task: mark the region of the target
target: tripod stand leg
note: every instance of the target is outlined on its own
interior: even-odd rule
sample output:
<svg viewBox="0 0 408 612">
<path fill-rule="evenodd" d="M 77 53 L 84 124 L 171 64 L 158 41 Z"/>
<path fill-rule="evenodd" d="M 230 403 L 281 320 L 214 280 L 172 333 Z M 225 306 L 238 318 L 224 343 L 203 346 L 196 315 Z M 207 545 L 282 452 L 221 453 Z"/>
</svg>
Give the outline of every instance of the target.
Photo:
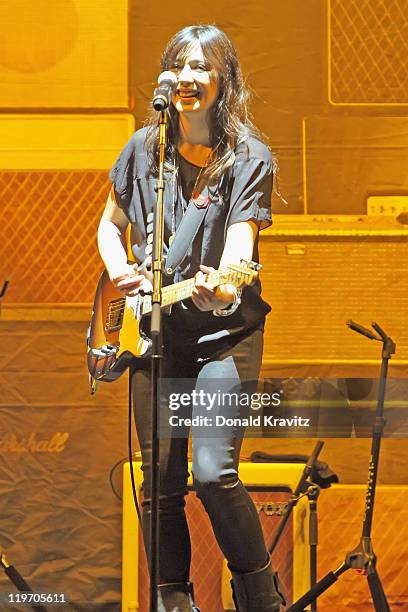
<svg viewBox="0 0 408 612">
<path fill-rule="evenodd" d="M 344 563 L 338 570 L 330 572 L 327 574 L 319 581 L 305 594 L 288 608 L 286 612 L 301 612 L 304 608 L 310 604 L 321 594 L 337 581 L 340 575 L 350 568 Z"/>
<path fill-rule="evenodd" d="M 376 612 L 390 612 L 390 608 L 387 601 L 386 597 L 380 578 L 376 569 L 374 569 L 373 573 L 368 574 L 367 577 L 369 587 Z"/>
</svg>

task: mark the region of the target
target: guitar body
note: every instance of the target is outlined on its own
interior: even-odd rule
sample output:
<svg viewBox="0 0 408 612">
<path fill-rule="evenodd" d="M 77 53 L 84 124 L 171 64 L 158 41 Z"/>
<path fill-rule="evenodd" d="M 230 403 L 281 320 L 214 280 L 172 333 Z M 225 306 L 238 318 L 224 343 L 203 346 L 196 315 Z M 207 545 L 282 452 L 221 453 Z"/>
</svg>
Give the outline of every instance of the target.
<svg viewBox="0 0 408 612">
<path fill-rule="evenodd" d="M 142 360 L 151 355 L 151 340 L 142 333 L 140 323 L 141 317 L 148 314 L 152 311 L 151 294 L 125 298 L 112 284 L 105 270 L 101 276 L 97 286 L 94 302 L 92 318 L 88 332 L 88 348 L 87 361 L 91 385 L 91 392 L 95 393 L 97 381 L 113 382 L 125 371 L 132 361 L 142 367 Z M 253 284 L 258 276 L 258 272 L 261 267 L 257 262 L 241 262 L 241 264 L 229 264 L 225 269 L 215 270 L 209 274 L 209 280 L 214 288 L 224 283 L 230 283 L 237 287 Z M 191 297 L 194 286 L 194 277 L 163 288 L 161 305 L 164 312 L 173 304 Z"/>
<path fill-rule="evenodd" d="M 140 319 L 138 315 L 140 296 L 134 298 L 124 297 L 111 283 L 106 271 L 104 271 L 99 279 L 94 300 L 92 318 L 88 333 L 88 349 L 87 360 L 89 373 L 91 378 L 98 381 L 111 382 L 117 379 L 127 368 L 133 359 L 141 359 L 147 357 L 150 349 L 150 340 L 141 334 L 140 325 Z"/>
</svg>

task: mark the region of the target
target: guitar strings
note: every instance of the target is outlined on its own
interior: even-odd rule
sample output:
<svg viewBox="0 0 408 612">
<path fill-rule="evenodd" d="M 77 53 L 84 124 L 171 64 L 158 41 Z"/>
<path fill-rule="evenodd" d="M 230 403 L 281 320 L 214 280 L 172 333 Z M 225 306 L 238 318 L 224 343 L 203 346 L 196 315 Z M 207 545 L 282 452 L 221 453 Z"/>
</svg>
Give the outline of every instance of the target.
<svg viewBox="0 0 408 612">
<path fill-rule="evenodd" d="M 172 297 L 175 295 L 188 295 L 191 286 L 194 285 L 194 279 L 187 279 L 178 283 L 178 287 L 171 286 L 163 288 L 163 293 L 165 297 Z M 215 272 L 210 275 L 210 280 L 220 285 L 220 281 L 224 276 L 225 278 L 224 282 L 228 282 L 228 280 L 233 280 L 238 281 L 244 276 L 250 276 L 250 273 L 245 271 L 229 271 L 219 271 Z M 116 314 L 124 310 L 126 302 L 126 298 L 120 298 L 109 304 L 109 313 Z"/>
</svg>

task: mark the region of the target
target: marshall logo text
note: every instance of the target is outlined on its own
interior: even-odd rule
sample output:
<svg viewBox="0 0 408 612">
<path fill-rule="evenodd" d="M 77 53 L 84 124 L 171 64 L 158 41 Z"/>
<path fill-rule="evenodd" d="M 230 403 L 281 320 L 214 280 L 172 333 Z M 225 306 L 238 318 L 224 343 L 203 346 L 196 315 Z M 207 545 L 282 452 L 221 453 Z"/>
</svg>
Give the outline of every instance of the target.
<svg viewBox="0 0 408 612">
<path fill-rule="evenodd" d="M 51 437 L 43 438 L 38 432 L 31 432 L 27 437 L 20 437 L 14 434 L 0 434 L 0 453 L 26 453 L 30 452 L 37 453 L 59 453 L 63 452 L 70 434 L 67 432 L 56 432 Z"/>
</svg>

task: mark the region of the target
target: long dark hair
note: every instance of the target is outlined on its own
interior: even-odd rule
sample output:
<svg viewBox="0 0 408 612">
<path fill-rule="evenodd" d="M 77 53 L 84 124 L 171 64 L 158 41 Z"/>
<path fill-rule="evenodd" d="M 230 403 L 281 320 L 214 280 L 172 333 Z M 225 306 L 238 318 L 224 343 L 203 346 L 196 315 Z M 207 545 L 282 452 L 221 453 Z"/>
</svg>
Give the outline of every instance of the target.
<svg viewBox="0 0 408 612">
<path fill-rule="evenodd" d="M 210 145 L 213 150 L 212 157 L 202 175 L 212 180 L 218 180 L 227 168 L 233 164 L 235 157 L 234 150 L 238 144 L 246 140 L 250 134 L 264 141 L 262 134 L 252 123 L 248 109 L 249 93 L 244 81 L 234 46 L 225 33 L 213 25 L 195 25 L 186 27 L 176 33 L 166 46 L 161 59 L 161 70 L 171 70 L 175 62 L 187 47 L 197 42 L 200 44 L 204 57 L 217 72 L 219 77 L 219 95 L 209 112 Z M 146 146 L 149 159 L 149 166 L 152 173 L 157 172 L 158 156 L 158 138 L 157 115 L 154 111 L 149 114 L 146 122 L 149 127 L 146 139 Z M 176 149 L 179 136 L 178 112 L 171 103 L 168 112 L 168 140 L 170 144 L 167 154 L 167 169 L 171 167 L 176 154 Z"/>
</svg>

